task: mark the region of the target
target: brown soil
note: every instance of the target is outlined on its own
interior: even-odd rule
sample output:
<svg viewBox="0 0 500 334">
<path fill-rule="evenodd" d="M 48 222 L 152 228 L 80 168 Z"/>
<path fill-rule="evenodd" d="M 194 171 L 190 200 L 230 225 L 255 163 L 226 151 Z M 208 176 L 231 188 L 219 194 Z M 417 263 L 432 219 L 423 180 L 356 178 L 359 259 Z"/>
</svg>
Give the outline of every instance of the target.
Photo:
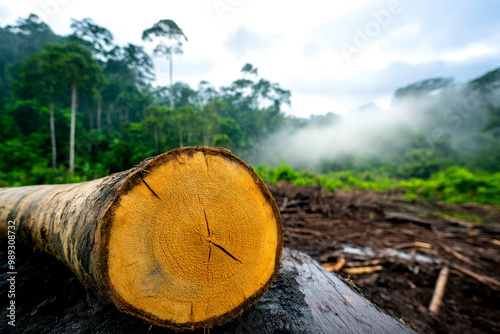
<svg viewBox="0 0 500 334">
<path fill-rule="evenodd" d="M 305 252 L 320 262 L 333 265 L 345 258 L 346 264 L 339 273 L 354 280 L 375 303 L 397 318 L 401 318 L 421 332 L 430 333 L 500 333 L 500 224 L 500 208 L 471 204 L 461 206 L 423 201 L 408 201 L 368 192 L 327 194 L 319 187 L 291 187 L 283 184 L 270 189 L 280 207 L 285 227 L 285 246 Z M 439 315 L 432 317 L 428 310 L 439 272 L 444 265 L 451 269 Z M 372 274 L 348 275 L 345 268 L 382 265 Z M 449 216 L 450 212 L 457 212 L 464 216 L 478 217 L 483 220 L 483 225 L 474 225 Z M 464 273 L 464 269 L 481 276 L 476 278 Z"/>
</svg>

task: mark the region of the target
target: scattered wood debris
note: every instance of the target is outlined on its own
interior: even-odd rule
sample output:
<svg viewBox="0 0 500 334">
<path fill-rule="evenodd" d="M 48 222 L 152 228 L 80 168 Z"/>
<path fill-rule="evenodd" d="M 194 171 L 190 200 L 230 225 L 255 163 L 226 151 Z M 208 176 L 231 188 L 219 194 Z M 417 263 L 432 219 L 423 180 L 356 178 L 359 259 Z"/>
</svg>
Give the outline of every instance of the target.
<svg viewBox="0 0 500 334">
<path fill-rule="evenodd" d="M 415 325 L 420 332 L 431 333 L 483 333 L 500 332 L 500 287 L 500 207 L 479 205 L 457 205 L 420 200 L 408 201 L 397 197 L 371 192 L 353 192 L 339 191 L 329 195 L 319 187 L 291 187 L 284 184 L 270 188 L 281 210 L 285 229 L 285 245 L 305 252 L 322 262 L 324 267 L 345 277 L 350 276 L 367 294 L 376 303 L 393 315 Z M 444 266 L 449 268 L 448 279 L 443 299 L 437 317 L 432 316 L 429 309 L 440 271 Z M 483 225 L 472 225 L 468 222 L 452 217 L 449 212 L 456 212 L 464 216 L 477 216 L 483 221 Z"/>
</svg>

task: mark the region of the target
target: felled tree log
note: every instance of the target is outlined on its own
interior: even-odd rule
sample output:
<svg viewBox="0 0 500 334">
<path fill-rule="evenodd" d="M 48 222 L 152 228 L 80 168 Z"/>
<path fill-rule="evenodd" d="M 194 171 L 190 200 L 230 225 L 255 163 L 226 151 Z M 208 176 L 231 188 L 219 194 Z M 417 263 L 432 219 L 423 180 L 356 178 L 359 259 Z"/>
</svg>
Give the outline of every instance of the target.
<svg viewBox="0 0 500 334">
<path fill-rule="evenodd" d="M 212 328 L 209 334 L 218 334 L 301 333 L 415 333 L 410 328 L 385 313 L 369 302 L 357 292 L 351 282 L 346 282 L 335 274 L 329 273 L 307 255 L 293 250 L 285 249 L 279 274 L 275 279 L 269 289 L 255 305 L 227 324 Z M 0 322 L 0 332 L 52 334 L 61 333 L 92 334 L 98 333 L 115 334 L 135 333 L 158 334 L 172 334 L 176 332 L 150 324 L 135 317 L 119 312 L 113 304 L 89 293 L 74 279 L 74 275 L 52 257 L 37 253 L 33 254 L 29 249 L 19 249 L 16 263 L 18 267 L 16 299 L 16 327 L 9 326 L 6 321 Z M 0 291 L 3 295 L 8 286 L 7 276 L 6 272 L 0 272 Z M 0 238 L 0 249 L 6 249 L 6 238 Z M 0 263 L 6 263 L 6 253 L 0 252 Z M 0 316 L 5 319 L 6 308 L 2 308 Z M 196 334 L 207 333 L 203 329 L 195 330 Z"/>
<path fill-rule="evenodd" d="M 278 271 L 282 249 L 282 223 L 277 205 L 264 184 L 250 166 L 226 150 L 203 147 L 177 149 L 147 160 L 132 169 L 100 179 L 79 184 L 59 185 L 47 185 L 0 189 L 0 232 L 7 233 L 9 221 L 15 221 L 17 239 L 37 249 L 53 255 L 73 271 L 81 282 L 105 299 L 111 301 L 121 310 L 144 319 L 154 324 L 179 329 L 209 328 L 229 321 L 256 302 L 268 288 Z"/>
</svg>

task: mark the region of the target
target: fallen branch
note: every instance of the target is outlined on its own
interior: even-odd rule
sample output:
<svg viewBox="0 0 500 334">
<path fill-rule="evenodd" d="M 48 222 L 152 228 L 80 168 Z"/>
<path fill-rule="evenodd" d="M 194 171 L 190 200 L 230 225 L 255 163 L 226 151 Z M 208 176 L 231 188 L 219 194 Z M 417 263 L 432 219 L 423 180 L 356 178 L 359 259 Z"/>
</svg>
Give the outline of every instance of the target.
<svg viewBox="0 0 500 334">
<path fill-rule="evenodd" d="M 460 219 L 444 214 L 440 213 L 442 214 L 438 214 L 439 217 L 445 220 L 456 224 L 467 228 L 472 228 L 476 225 L 474 224 Z"/>
<path fill-rule="evenodd" d="M 343 236 L 339 236 L 336 240 L 343 241 L 350 239 L 356 238 L 362 236 L 362 233 L 358 232 L 354 232 L 356 233 L 351 233 Z"/>
<path fill-rule="evenodd" d="M 440 271 L 434 291 L 432 299 L 429 307 L 429 311 L 431 315 L 435 317 L 438 315 L 442 302 L 446 287 L 449 274 L 449 267 L 445 265 Z"/>
<path fill-rule="evenodd" d="M 383 260 L 378 258 L 377 259 L 367 260 L 362 262 L 358 261 L 353 262 L 349 262 L 345 265 L 348 267 L 359 267 L 372 266 L 376 266 L 382 264 Z"/>
<path fill-rule="evenodd" d="M 304 234 L 313 235 L 319 237 L 323 237 L 326 235 L 323 233 L 315 230 L 303 228 L 286 227 L 285 230 L 285 231 L 290 232 L 296 234 Z"/>
<path fill-rule="evenodd" d="M 480 265 L 469 258 L 461 254 L 455 250 L 443 244 L 440 244 L 440 248 L 441 247 L 446 251 L 454 256 L 458 259 L 469 264 L 470 265 L 477 267 L 480 267 Z"/>
<path fill-rule="evenodd" d="M 340 257 L 337 262 L 333 262 L 327 263 L 322 264 L 322 265 L 327 271 L 332 272 L 338 272 L 343 268 L 346 263 L 346 262 L 345 258 L 341 257 Z"/>
<path fill-rule="evenodd" d="M 440 224 L 441 222 L 428 219 L 415 216 L 407 213 L 393 212 L 384 212 L 384 218 L 389 221 L 406 222 L 414 223 L 418 225 L 429 226 L 435 225 L 436 224 Z"/>
<path fill-rule="evenodd" d="M 493 288 L 500 289 L 500 282 L 494 279 L 487 276 L 481 275 L 473 272 L 465 268 L 455 264 L 451 264 L 451 267 L 457 270 L 462 273 L 467 275 L 488 286 Z"/>
<path fill-rule="evenodd" d="M 414 243 L 416 247 L 428 249 L 431 249 L 432 247 L 432 245 L 428 243 L 416 241 Z"/>
<path fill-rule="evenodd" d="M 417 247 L 422 248 L 429 249 L 433 248 L 431 244 L 417 241 L 409 243 L 404 243 L 391 247 L 398 250 L 406 248 Z"/>
<path fill-rule="evenodd" d="M 344 268 L 343 271 L 348 274 L 358 275 L 363 274 L 370 274 L 374 272 L 383 270 L 383 266 L 379 265 L 375 266 L 360 267 L 354 268 Z"/>
</svg>

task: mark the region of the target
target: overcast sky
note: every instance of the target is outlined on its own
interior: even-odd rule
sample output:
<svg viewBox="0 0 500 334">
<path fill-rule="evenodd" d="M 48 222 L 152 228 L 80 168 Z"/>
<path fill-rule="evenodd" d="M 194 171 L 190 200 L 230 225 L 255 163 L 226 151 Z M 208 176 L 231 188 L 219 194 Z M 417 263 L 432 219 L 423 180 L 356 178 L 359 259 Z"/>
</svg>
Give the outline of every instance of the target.
<svg viewBox="0 0 500 334">
<path fill-rule="evenodd" d="M 259 69 L 259 75 L 292 91 L 292 107 L 286 113 L 301 117 L 329 112 L 344 113 L 371 102 L 387 108 L 394 91 L 398 88 L 419 80 L 441 76 L 453 76 L 458 81 L 466 81 L 500 66 L 500 1 L 492 0 L 424 0 L 322 1 L 206 0 L 195 1 L 145 0 L 125 0 L 117 2 L 98 0 L 38 0 L 6 1 L 0 2 L 0 25 L 14 24 L 18 17 L 27 17 L 31 12 L 39 15 L 58 34 L 70 34 L 71 18 L 80 19 L 89 17 L 112 32 L 118 45 L 130 43 L 145 45 L 141 40 L 142 31 L 161 19 L 172 19 L 183 29 L 189 40 L 184 46 L 184 55 L 174 57 L 174 81 L 183 81 L 196 88 L 200 80 L 206 80 L 217 86 L 228 85 L 240 75 L 240 70 L 245 63 L 251 63 Z M 168 62 L 156 59 L 155 64 L 158 84 L 168 85 Z"/>
</svg>

